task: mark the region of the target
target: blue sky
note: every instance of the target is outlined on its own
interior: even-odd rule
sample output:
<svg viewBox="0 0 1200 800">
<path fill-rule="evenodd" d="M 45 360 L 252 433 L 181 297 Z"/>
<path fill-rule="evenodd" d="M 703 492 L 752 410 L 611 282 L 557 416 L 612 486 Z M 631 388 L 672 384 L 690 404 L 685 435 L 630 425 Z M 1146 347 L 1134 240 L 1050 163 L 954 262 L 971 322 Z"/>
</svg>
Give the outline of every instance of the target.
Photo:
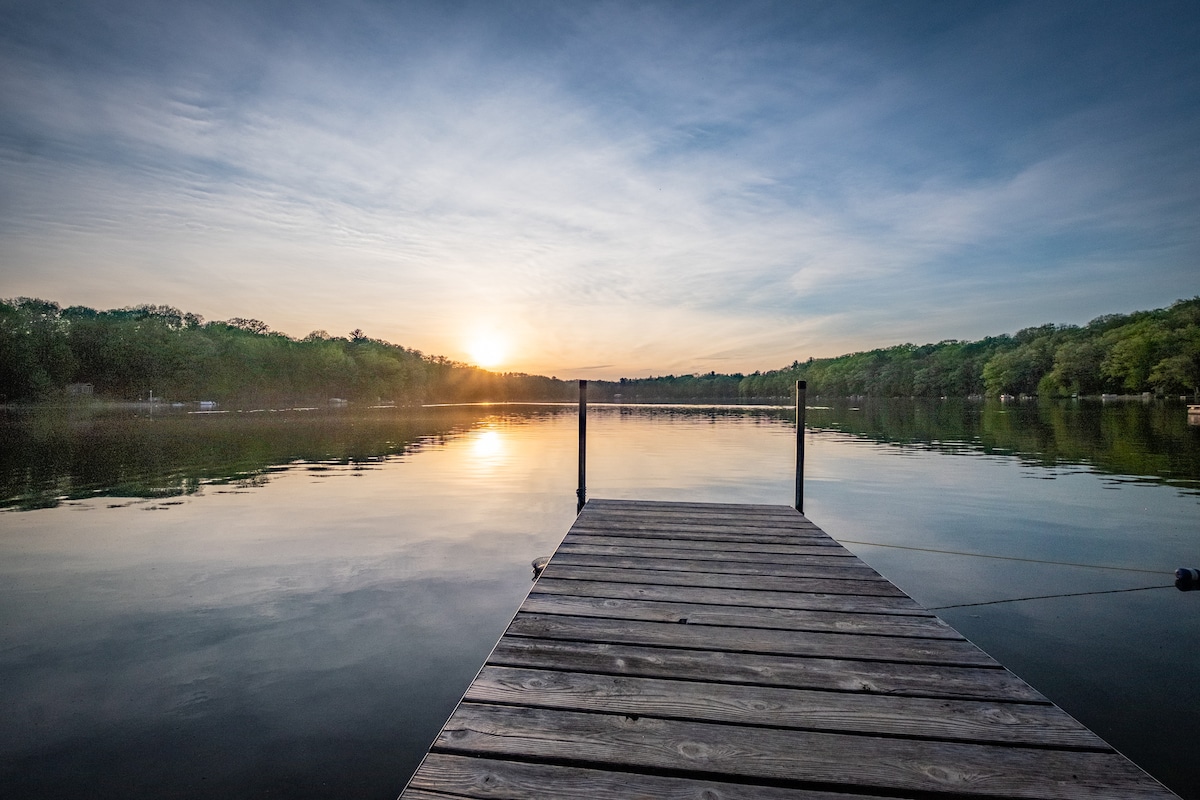
<svg viewBox="0 0 1200 800">
<path fill-rule="evenodd" d="M 1158 307 L 1200 293 L 1200 9 L 1195 2 L 789 2 L 785 3 L 225 2 L 0 2 L 0 297 L 27 295 L 104 308 L 148 302 L 174 305 L 213 319 L 253 316 L 290 335 L 361 328 L 372 336 L 465 361 L 488 342 L 507 354 L 501 368 L 576 377 L 768 369 L 805 359 L 900 343 L 977 338 L 1046 322 L 1084 323 L 1100 314 Z"/>
</svg>

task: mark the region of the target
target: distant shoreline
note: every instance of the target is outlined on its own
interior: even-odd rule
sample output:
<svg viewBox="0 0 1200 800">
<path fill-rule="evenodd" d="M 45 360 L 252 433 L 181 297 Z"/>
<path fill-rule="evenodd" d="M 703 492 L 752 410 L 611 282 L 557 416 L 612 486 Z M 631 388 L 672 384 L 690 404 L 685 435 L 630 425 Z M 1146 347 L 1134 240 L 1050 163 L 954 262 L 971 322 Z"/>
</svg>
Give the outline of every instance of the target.
<svg viewBox="0 0 1200 800">
<path fill-rule="evenodd" d="M 275 404 L 215 403 L 210 407 L 202 406 L 200 401 L 135 401 L 93 399 L 89 400 L 50 400 L 21 403 L 0 403 L 0 411 L 141 411 L 195 414 L 278 412 L 351 411 L 394 409 L 412 410 L 446 408 L 526 407 L 533 406 L 575 408 L 578 401 L 552 400 L 487 400 L 463 402 L 399 403 L 372 403 L 348 401 L 341 404 L 313 404 L 302 401 Z M 1193 395 L 1158 395 L 1142 394 L 1099 394 L 1068 397 L 1041 397 L 1034 395 L 991 397 L 977 395 L 932 397 L 851 395 L 847 396 L 809 395 L 807 408 L 818 410 L 817 402 L 848 403 L 867 403 L 896 401 L 993 403 L 1082 402 L 1155 402 L 1188 404 L 1197 401 Z M 640 398 L 627 400 L 588 400 L 589 408 L 624 407 L 703 407 L 752 410 L 757 409 L 792 410 L 795 398 Z"/>
</svg>

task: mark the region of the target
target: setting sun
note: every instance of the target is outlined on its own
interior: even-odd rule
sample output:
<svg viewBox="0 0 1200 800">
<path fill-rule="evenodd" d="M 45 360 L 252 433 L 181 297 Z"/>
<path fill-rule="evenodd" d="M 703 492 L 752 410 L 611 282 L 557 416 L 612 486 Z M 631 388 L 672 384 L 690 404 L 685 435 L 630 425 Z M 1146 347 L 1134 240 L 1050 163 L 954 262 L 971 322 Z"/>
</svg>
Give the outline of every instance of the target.
<svg viewBox="0 0 1200 800">
<path fill-rule="evenodd" d="M 507 356 L 503 341 L 495 335 L 478 336 L 469 348 L 469 355 L 473 363 L 484 368 L 493 368 L 502 364 Z"/>
</svg>

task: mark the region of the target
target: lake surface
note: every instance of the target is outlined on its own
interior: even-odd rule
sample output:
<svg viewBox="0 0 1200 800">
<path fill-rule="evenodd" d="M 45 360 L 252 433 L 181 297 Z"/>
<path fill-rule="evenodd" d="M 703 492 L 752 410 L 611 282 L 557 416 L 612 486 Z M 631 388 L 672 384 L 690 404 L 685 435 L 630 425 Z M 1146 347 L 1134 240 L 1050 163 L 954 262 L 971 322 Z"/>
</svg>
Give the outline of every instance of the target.
<svg viewBox="0 0 1200 800">
<path fill-rule="evenodd" d="M 0 724 L 0 781 L 5 797 L 288 797 L 395 798 L 530 587 L 530 560 L 553 552 L 575 516 L 576 418 L 571 406 L 479 406 L 213 414 L 9 412 L 0 421 Z M 1200 426 L 1188 426 L 1181 403 L 988 404 L 960 402 L 810 403 L 805 511 L 813 521 L 1184 797 L 1200 799 L 1200 658 L 1200 593 L 1174 589 L 1174 568 L 1200 565 Z M 592 407 L 589 416 L 589 494 L 595 497 L 790 504 L 795 427 L 786 408 Z"/>
</svg>

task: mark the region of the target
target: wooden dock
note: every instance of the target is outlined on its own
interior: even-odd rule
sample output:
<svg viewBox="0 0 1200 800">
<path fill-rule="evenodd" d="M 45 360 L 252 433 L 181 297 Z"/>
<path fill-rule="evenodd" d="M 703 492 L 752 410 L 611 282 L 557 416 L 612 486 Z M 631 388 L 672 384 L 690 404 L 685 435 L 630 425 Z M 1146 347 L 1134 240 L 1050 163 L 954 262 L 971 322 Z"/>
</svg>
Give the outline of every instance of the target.
<svg viewBox="0 0 1200 800">
<path fill-rule="evenodd" d="M 706 798 L 714 800 L 854 800 L 858 798 L 1167 798 L 1176 796 L 789 507 L 592 500 L 587 504 L 401 796 L 407 800 L 462 798 L 605 798 Z"/>
</svg>

